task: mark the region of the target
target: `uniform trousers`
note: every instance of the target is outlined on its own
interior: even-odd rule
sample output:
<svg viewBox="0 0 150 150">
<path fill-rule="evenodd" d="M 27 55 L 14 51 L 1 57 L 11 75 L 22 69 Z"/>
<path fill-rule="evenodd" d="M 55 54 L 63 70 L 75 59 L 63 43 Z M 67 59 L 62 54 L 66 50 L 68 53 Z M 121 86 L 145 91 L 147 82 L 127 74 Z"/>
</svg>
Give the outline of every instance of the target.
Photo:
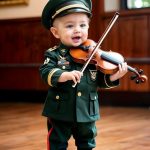
<svg viewBox="0 0 150 150">
<path fill-rule="evenodd" d="M 96 146 L 95 142 L 95 138 L 97 134 L 96 125 L 95 127 L 95 122 L 89 122 L 83 123 L 71 122 L 61 121 L 53 119 L 48 118 L 47 125 L 48 129 L 47 148 L 49 150 L 67 150 L 68 145 L 68 141 L 72 135 L 75 140 L 75 145 L 77 146 L 77 150 L 91 150 Z"/>
</svg>

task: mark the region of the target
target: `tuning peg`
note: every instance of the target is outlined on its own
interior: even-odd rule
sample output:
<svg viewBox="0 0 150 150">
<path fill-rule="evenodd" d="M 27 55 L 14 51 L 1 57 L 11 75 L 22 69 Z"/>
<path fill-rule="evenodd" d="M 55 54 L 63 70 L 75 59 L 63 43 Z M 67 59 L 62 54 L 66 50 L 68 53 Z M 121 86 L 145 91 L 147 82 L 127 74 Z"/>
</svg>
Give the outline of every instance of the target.
<svg viewBox="0 0 150 150">
<path fill-rule="evenodd" d="M 138 72 L 139 74 L 143 74 L 143 70 L 141 68 Z"/>
<path fill-rule="evenodd" d="M 136 84 L 139 84 L 140 82 L 140 80 L 138 78 L 136 81 Z"/>
<path fill-rule="evenodd" d="M 144 83 L 146 81 L 143 79 L 141 79 L 141 82 Z"/>
<path fill-rule="evenodd" d="M 133 75 L 129 78 L 132 80 L 136 79 L 137 77 L 137 75 Z"/>
</svg>

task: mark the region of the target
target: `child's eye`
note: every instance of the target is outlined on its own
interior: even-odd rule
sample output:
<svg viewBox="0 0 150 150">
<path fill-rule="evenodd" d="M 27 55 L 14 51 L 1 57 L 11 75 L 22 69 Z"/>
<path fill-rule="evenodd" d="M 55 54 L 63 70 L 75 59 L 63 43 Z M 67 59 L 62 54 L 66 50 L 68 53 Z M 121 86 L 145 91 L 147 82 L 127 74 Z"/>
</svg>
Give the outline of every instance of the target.
<svg viewBox="0 0 150 150">
<path fill-rule="evenodd" d="M 81 24 L 80 27 L 86 27 L 86 24 Z"/>
<path fill-rule="evenodd" d="M 72 28 L 74 26 L 72 25 L 67 25 L 66 28 Z"/>
</svg>

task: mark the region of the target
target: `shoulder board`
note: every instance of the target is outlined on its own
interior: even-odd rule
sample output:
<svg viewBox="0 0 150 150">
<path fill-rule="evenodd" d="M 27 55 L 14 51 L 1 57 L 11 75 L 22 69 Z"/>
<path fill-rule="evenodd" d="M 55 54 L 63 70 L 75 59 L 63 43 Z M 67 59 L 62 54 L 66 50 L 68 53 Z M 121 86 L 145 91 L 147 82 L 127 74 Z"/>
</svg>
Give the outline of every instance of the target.
<svg viewBox="0 0 150 150">
<path fill-rule="evenodd" d="M 48 51 L 52 51 L 57 49 L 58 47 L 59 46 L 55 46 L 53 47 L 48 49 Z"/>
</svg>

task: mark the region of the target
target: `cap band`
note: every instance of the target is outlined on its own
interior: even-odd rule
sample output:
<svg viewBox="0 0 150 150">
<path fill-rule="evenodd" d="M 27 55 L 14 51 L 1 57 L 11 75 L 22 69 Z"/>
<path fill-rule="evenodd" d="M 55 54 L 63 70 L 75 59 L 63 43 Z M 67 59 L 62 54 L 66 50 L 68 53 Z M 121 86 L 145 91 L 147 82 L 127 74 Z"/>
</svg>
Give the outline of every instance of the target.
<svg viewBox="0 0 150 150">
<path fill-rule="evenodd" d="M 56 12 L 52 17 L 52 19 L 54 19 L 56 15 L 57 15 L 63 11 L 64 11 L 71 8 L 82 8 L 88 11 L 90 11 L 89 8 L 84 5 L 80 4 L 74 4 L 66 6 L 62 8 L 61 8 L 58 10 Z"/>
</svg>

